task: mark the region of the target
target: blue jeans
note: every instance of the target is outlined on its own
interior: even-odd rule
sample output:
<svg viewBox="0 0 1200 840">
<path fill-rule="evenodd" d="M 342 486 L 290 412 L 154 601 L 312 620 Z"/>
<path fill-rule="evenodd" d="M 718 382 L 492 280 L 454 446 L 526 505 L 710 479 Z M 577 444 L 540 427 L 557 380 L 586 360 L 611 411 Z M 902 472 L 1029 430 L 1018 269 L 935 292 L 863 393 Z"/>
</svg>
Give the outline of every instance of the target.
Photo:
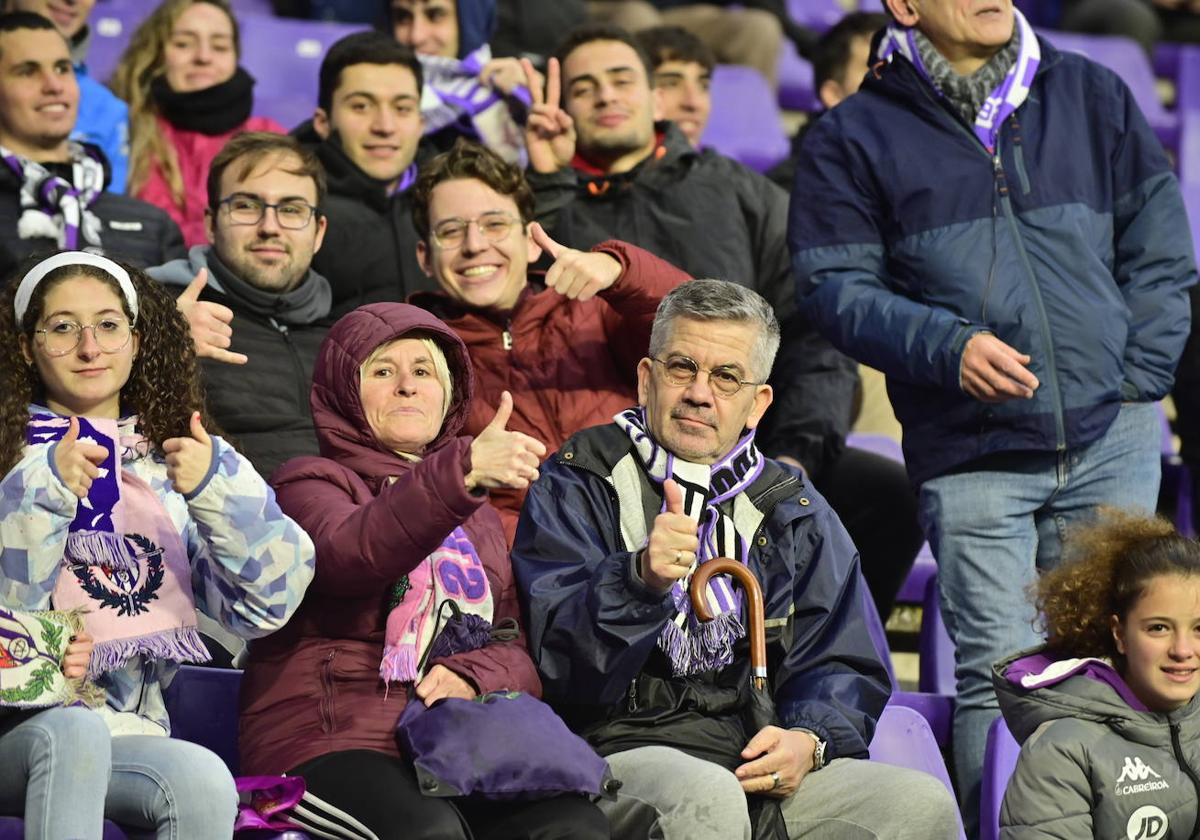
<svg viewBox="0 0 1200 840">
<path fill-rule="evenodd" d="M 230 772 L 214 753 L 194 744 L 165 737 L 131 735 L 112 737 L 102 717 L 84 708 L 42 710 L 0 737 L 0 813 L 24 814 L 26 840 L 100 840 L 105 817 L 133 831 L 147 833 L 161 840 L 227 840 L 232 834 L 238 799 Z"/>
<path fill-rule="evenodd" d="M 1042 641 L 1034 626 L 1035 613 L 1027 592 L 1039 572 L 1054 567 L 1060 559 L 1066 529 L 1093 516 L 1098 505 L 1152 512 L 1156 506 L 1160 474 L 1161 427 L 1156 405 L 1149 403 L 1124 404 L 1105 435 L 1091 444 L 1062 452 L 1016 452 L 988 460 L 986 469 L 964 471 L 928 480 L 920 489 L 919 509 L 922 525 L 937 560 L 940 601 L 947 629 L 956 646 L 957 694 L 953 738 L 956 777 L 968 836 L 978 823 L 979 790 L 987 731 L 999 712 L 991 681 L 991 666 L 999 658 Z"/>
</svg>

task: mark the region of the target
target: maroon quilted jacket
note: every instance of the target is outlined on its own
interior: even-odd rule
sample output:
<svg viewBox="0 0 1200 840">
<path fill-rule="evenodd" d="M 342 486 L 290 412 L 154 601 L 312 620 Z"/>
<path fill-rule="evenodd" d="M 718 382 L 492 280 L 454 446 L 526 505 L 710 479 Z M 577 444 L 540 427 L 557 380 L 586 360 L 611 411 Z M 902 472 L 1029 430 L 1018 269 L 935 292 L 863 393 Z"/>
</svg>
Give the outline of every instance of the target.
<svg viewBox="0 0 1200 840">
<path fill-rule="evenodd" d="M 586 302 L 572 301 L 545 287 L 538 275 L 533 275 L 511 312 L 469 309 L 441 293 L 418 293 L 409 300 L 441 317 L 466 343 L 476 378 L 476 392 L 466 420 L 466 432 L 476 435 L 493 419 L 502 391 L 509 390 L 515 404 L 507 428 L 532 436 L 545 444 L 550 455 L 569 437 L 584 428 L 609 423 L 614 415 L 637 402 L 636 365 L 647 353 L 652 321 L 661 298 L 691 276 L 647 251 L 625 242 L 610 240 L 591 249 L 611 255 L 623 265 L 623 274 L 613 286 Z M 493 491 L 491 501 L 500 513 L 510 545 L 525 491 Z"/>
<path fill-rule="evenodd" d="M 520 614 L 505 540 L 497 514 L 484 497 L 468 494 L 464 484 L 471 438 L 459 437 L 474 388 L 465 346 L 451 330 L 427 312 L 406 304 L 379 303 L 361 307 L 339 320 L 321 347 L 314 372 L 311 404 L 322 457 L 293 458 L 272 476 L 281 508 L 310 533 L 316 546 L 317 574 L 300 607 L 283 630 L 252 644 L 242 685 L 240 729 L 241 770 L 245 774 L 280 774 L 318 755 L 352 748 L 397 753 L 392 729 L 406 702 L 406 692 L 394 686 L 386 692 L 378 672 L 383 646 L 387 598 L 395 581 L 432 552 L 455 526 L 463 525 L 485 566 L 495 604 L 494 622 Z M 417 328 L 434 334 L 447 355 L 454 383 L 454 398 L 441 432 L 415 465 L 378 445 L 370 431 L 359 398 L 359 366 L 376 346 Z M 540 695 L 540 684 L 522 635 L 517 640 L 436 661 L 473 682 L 483 692 L 507 688 Z"/>
</svg>

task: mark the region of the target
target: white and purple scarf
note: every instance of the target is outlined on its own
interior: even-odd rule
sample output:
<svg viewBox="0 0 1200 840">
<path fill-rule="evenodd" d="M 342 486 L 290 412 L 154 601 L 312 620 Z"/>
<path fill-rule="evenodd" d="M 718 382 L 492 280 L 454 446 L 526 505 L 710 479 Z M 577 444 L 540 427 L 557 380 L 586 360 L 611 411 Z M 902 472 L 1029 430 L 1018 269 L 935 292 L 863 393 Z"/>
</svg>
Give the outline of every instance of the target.
<svg viewBox="0 0 1200 840">
<path fill-rule="evenodd" d="M 504 95 L 479 79 L 479 75 L 491 57 L 490 47 L 486 43 L 462 59 L 419 54 L 424 78 L 421 107 L 426 133 L 430 134 L 448 126 L 457 124 L 510 163 L 524 165 L 524 129 L 513 116 Z M 527 109 L 532 106 L 532 98 L 527 88 L 519 87 L 510 95 Z"/>
<path fill-rule="evenodd" d="M 102 222 L 89 208 L 104 191 L 104 165 L 79 143 L 69 142 L 69 148 L 73 177 L 68 181 L 52 173 L 41 164 L 20 156 L 0 145 L 0 156 L 5 164 L 20 180 L 20 215 L 17 231 L 21 239 L 51 238 L 59 249 L 80 250 L 86 246 L 97 249 L 101 247 Z"/>
<path fill-rule="evenodd" d="M 658 644 L 670 660 L 677 677 L 722 667 L 732 662 L 734 643 L 746 633 L 741 621 L 742 596 L 727 575 L 714 576 L 709 583 L 707 597 L 710 610 L 716 617 L 712 622 L 700 622 L 693 613 L 688 592 L 692 574 L 697 565 L 713 558 L 727 557 L 745 564 L 749 551 L 749 541 L 753 534 L 740 534 L 729 510 L 735 497 L 744 492 L 761 474 L 766 461 L 754 444 L 754 430 L 743 436 L 726 456 L 712 465 L 696 464 L 678 458 L 654 440 L 646 424 L 644 407 L 635 407 L 616 415 L 613 420 L 630 438 L 642 467 L 655 484 L 660 486 L 669 478 L 674 479 L 682 491 L 685 513 L 697 522 L 700 545 L 695 563 L 685 578 L 674 583 L 670 591 L 676 614 L 663 628 Z M 628 546 L 629 550 L 640 550 L 644 545 Z"/>
<path fill-rule="evenodd" d="M 493 600 L 483 563 L 465 530 L 459 525 L 443 540 L 442 544 L 397 583 L 393 591 L 391 607 L 386 621 L 384 654 L 380 666 L 380 675 L 384 682 L 418 683 L 425 672 L 426 661 L 436 655 L 428 653 L 445 624 L 446 612 L 443 608 L 449 600 L 466 620 L 462 623 L 475 637 L 465 649 L 483 646 L 489 641 L 493 611 Z"/>
<path fill-rule="evenodd" d="M 146 482 L 121 467 L 122 456 L 147 453 L 149 444 L 134 432 L 136 419 L 113 420 L 79 417 L 79 440 L 100 445 L 109 451 L 86 497 L 78 502 L 76 516 L 69 526 L 64 557 L 51 600 L 57 610 L 84 610 L 84 627 L 96 642 L 88 669 L 89 679 L 118 668 L 134 655 L 185 662 L 205 662 L 211 658 L 199 635 L 191 583 L 191 567 L 184 543 L 154 490 Z M 67 431 L 70 418 L 34 412 L 27 423 L 26 440 L 29 445 L 45 445 L 61 439 Z"/>
<path fill-rule="evenodd" d="M 999 84 L 986 99 L 976 115 L 972 128 L 975 135 L 990 153 L 994 153 L 1001 125 L 1027 98 L 1041 59 L 1040 46 L 1034 31 L 1020 11 L 1013 9 L 1019 42 L 1017 59 Z M 932 76 L 921 57 L 917 31 L 911 27 L 903 27 L 893 21 L 888 27 L 876 54 L 879 60 L 891 61 L 896 52 L 903 55 L 913 66 L 921 77 L 940 95 L 945 95 Z"/>
<path fill-rule="evenodd" d="M 72 637 L 83 630 L 82 616 L 78 610 L 62 611 L 21 611 L 0 607 L 0 707 L 32 709 L 63 705 L 101 706 L 104 702 L 104 692 L 89 681 L 67 679 L 62 671 L 63 661 Z"/>
</svg>

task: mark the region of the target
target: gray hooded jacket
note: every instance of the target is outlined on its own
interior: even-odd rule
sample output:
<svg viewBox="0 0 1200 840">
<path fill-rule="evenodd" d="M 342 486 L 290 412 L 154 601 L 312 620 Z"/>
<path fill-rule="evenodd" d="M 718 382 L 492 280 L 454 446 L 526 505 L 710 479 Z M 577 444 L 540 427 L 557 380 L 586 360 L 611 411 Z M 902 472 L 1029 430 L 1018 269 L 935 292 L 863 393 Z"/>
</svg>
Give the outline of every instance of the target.
<svg viewBox="0 0 1200 840">
<path fill-rule="evenodd" d="M 1120 693 L 1129 691 L 1112 667 L 1098 659 L 1074 660 L 1075 669 L 1053 662 L 1036 650 L 1017 654 L 994 665 L 993 680 L 1005 720 L 1022 749 L 1001 809 L 1001 840 L 1063 839 L 1176 840 L 1198 837 L 1197 786 L 1200 782 L 1200 701 L 1194 698 L 1187 706 L 1166 714 L 1135 710 Z M 1026 685 L 1035 680 L 1038 687 L 1026 688 L 1017 681 L 1020 673 L 1027 673 Z"/>
</svg>

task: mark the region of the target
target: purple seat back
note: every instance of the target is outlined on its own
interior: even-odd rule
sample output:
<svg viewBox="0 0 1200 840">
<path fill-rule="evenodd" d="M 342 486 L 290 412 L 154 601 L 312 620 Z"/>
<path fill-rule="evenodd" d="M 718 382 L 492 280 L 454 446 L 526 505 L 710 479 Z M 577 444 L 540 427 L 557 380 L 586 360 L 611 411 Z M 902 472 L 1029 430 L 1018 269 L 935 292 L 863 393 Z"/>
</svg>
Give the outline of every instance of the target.
<svg viewBox="0 0 1200 840">
<path fill-rule="evenodd" d="M 171 736 L 204 746 L 219 756 L 226 764 L 234 775 L 238 775 L 238 696 L 242 674 L 240 670 L 211 668 L 183 665 L 163 695 L 171 726 Z"/>
<path fill-rule="evenodd" d="M 148 13 L 147 8 L 131 3 L 108 2 L 97 4 L 89 20 L 91 39 L 86 60 L 89 75 L 103 83 L 107 82 L 134 32 Z"/>
<path fill-rule="evenodd" d="M 765 172 L 789 154 L 789 141 L 783 128 L 779 107 L 767 82 L 759 72 L 749 67 L 719 64 L 714 70 L 711 86 L 712 112 L 701 143 L 760 172 Z"/>
<path fill-rule="evenodd" d="M 793 43 L 785 38 L 781 48 L 778 69 L 778 101 L 780 106 L 787 109 L 812 113 L 821 110 L 822 106 L 816 95 L 812 65 L 799 56 Z"/>
<path fill-rule="evenodd" d="M 926 720 L 913 709 L 896 705 L 890 705 L 884 708 L 868 750 L 871 760 L 903 767 L 927 773 L 938 779 L 953 796 L 953 788 L 940 749 Z M 965 837 L 960 820 L 959 825 L 959 838 Z"/>
<path fill-rule="evenodd" d="M 955 662 L 955 647 L 948 634 L 940 610 L 936 574 L 927 580 L 925 593 L 922 602 L 922 621 L 918 637 L 919 667 L 918 687 L 920 691 L 949 696 L 956 695 Z"/>
<path fill-rule="evenodd" d="M 22 819 L 18 817 L 0 817 L 0 840 L 24 840 L 24 824 Z M 117 825 L 110 821 L 105 821 L 101 840 L 129 840 L 128 835 Z"/>
<path fill-rule="evenodd" d="M 1016 766 L 1020 748 L 1002 718 L 996 718 L 989 730 L 985 751 L 980 804 L 980 840 L 998 840 L 1000 811 L 1007 784 Z"/>
<path fill-rule="evenodd" d="M 954 697 L 950 696 L 923 692 L 893 691 L 889 701 L 889 705 L 906 707 L 919 713 L 927 722 L 939 747 L 944 751 L 950 748 L 954 708 Z"/>
<path fill-rule="evenodd" d="M 869 635 L 878 655 L 885 665 L 892 689 L 896 690 L 899 686 L 896 676 L 884 625 L 869 593 L 864 586 L 863 597 L 864 620 L 867 626 Z"/>
</svg>

